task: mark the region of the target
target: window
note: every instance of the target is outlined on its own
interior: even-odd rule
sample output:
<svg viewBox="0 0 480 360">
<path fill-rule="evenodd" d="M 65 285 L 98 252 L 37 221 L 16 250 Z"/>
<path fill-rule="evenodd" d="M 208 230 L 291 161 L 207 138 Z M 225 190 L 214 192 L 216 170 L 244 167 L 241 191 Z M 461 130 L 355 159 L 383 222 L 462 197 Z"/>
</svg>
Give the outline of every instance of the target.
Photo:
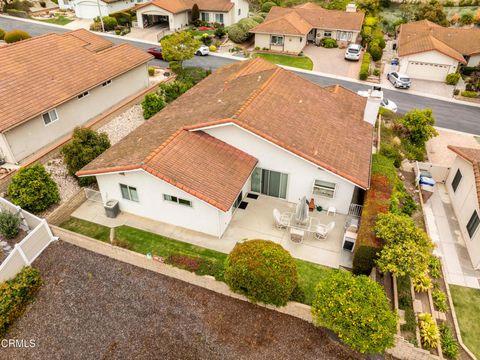
<svg viewBox="0 0 480 360">
<path fill-rule="evenodd" d="M 78 99 L 80 99 L 89 95 L 89 91 L 87 91 L 77 96 Z"/>
<path fill-rule="evenodd" d="M 120 184 L 121 191 L 122 195 L 123 198 L 132 201 L 139 202 L 137 190 L 135 187 L 127 186 L 129 185 Z"/>
<path fill-rule="evenodd" d="M 210 21 L 209 18 L 209 13 L 202 12 L 201 15 L 201 20 L 204 21 L 208 22 Z"/>
<path fill-rule="evenodd" d="M 168 201 L 176 203 L 182 205 L 191 207 L 192 206 L 192 202 L 188 200 L 176 197 L 171 195 L 163 194 L 163 197 L 165 201 Z"/>
<path fill-rule="evenodd" d="M 45 125 L 47 125 L 57 120 L 58 120 L 58 115 L 56 109 L 53 109 L 42 115 Z"/>
<path fill-rule="evenodd" d="M 350 40 L 351 36 L 351 32 L 339 31 L 337 34 L 339 40 L 343 41 L 347 41 Z"/>
<path fill-rule="evenodd" d="M 324 33 L 324 37 L 331 37 L 331 32 L 329 31 L 325 31 Z"/>
<path fill-rule="evenodd" d="M 224 14 L 215 14 L 215 22 L 222 24 L 224 23 Z"/>
<path fill-rule="evenodd" d="M 104 87 L 110 85 L 112 81 L 110 80 L 105 81 L 107 82 L 102 83 L 103 88 Z"/>
<path fill-rule="evenodd" d="M 333 198 L 335 193 L 336 184 L 334 183 L 329 182 L 320 180 L 315 180 L 313 189 L 313 193 L 322 196 L 322 197 Z"/>
<path fill-rule="evenodd" d="M 284 38 L 285 37 L 281 36 L 272 35 L 271 38 L 271 44 L 273 45 L 282 46 L 284 42 Z"/>
<path fill-rule="evenodd" d="M 238 11 L 238 15 L 241 15 L 241 9 L 239 7 Z"/>
<path fill-rule="evenodd" d="M 453 191 L 455 192 L 462 178 L 462 175 L 459 169 L 457 169 L 457 171 L 451 184 Z"/>
<path fill-rule="evenodd" d="M 470 237 L 471 238 L 472 238 L 477 229 L 480 224 L 480 219 L 476 210 L 475 209 L 468 223 L 467 224 L 467 231 Z"/>
</svg>

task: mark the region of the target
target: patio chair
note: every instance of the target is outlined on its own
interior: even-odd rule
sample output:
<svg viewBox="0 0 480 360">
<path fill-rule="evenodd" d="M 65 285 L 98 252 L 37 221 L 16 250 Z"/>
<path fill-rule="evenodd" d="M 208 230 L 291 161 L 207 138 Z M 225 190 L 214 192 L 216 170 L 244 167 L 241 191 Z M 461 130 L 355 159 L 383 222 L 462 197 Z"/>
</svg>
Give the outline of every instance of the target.
<svg viewBox="0 0 480 360">
<path fill-rule="evenodd" d="M 326 239 L 326 238 L 331 231 L 332 231 L 335 226 L 335 222 L 330 222 L 329 224 L 325 225 L 321 224 L 316 226 L 315 234 L 314 234 L 316 239 L 319 240 Z"/>
<path fill-rule="evenodd" d="M 273 215 L 274 221 L 276 228 L 283 229 L 287 228 L 289 224 L 290 219 L 290 215 L 285 213 L 283 214 L 281 214 L 279 210 L 275 208 L 273 211 Z"/>
</svg>

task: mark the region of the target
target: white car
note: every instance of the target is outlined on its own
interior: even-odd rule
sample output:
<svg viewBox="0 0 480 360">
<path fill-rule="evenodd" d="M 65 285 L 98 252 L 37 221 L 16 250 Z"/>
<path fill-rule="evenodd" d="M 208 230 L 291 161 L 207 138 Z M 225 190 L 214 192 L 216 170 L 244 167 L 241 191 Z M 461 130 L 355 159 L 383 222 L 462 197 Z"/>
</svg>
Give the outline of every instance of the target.
<svg viewBox="0 0 480 360">
<path fill-rule="evenodd" d="M 357 91 L 357 94 L 363 97 L 368 97 L 372 96 L 373 97 L 379 98 L 381 99 L 380 106 L 395 113 L 398 109 L 397 105 L 392 101 L 383 97 L 383 92 L 381 88 L 379 87 L 374 87 L 371 89 L 365 90 L 361 90 Z"/>
<path fill-rule="evenodd" d="M 388 99 L 385 98 L 381 101 L 380 106 L 395 113 L 397 112 L 398 108 L 396 104 L 392 101 Z"/>
<path fill-rule="evenodd" d="M 195 55 L 204 56 L 208 55 L 209 53 L 209 47 L 205 45 L 203 45 L 196 51 Z"/>
<path fill-rule="evenodd" d="M 360 59 L 361 51 L 362 48 L 361 45 L 357 44 L 351 44 L 347 47 L 344 58 L 347 60 L 350 60 L 357 61 Z"/>
</svg>

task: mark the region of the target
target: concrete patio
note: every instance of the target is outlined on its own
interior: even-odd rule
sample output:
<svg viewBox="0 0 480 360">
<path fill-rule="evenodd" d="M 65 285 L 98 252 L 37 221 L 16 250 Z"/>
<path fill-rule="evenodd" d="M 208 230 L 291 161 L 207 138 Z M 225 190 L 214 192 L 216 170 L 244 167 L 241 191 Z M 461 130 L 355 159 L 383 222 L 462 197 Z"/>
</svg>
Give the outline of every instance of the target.
<svg viewBox="0 0 480 360">
<path fill-rule="evenodd" d="M 110 227 L 126 225 L 155 233 L 178 240 L 226 253 L 230 252 L 238 241 L 249 239 L 268 239 L 280 244 L 296 258 L 335 268 L 343 267 L 352 268 L 352 253 L 342 249 L 342 245 L 345 223 L 348 216 L 340 214 L 329 215 L 324 211 L 320 212 L 316 211 L 310 213 L 314 223 L 328 224 L 331 220 L 335 222 L 335 227 L 325 240 L 316 240 L 312 234 L 307 234 L 301 243 L 295 243 L 291 241 L 288 231 L 278 229 L 274 226 L 273 215 L 273 209 L 277 208 L 281 213 L 288 212 L 294 213 L 296 204 L 290 203 L 283 200 L 260 195 L 257 200 L 248 198 L 243 199 L 248 203 L 247 209 L 237 209 L 228 227 L 223 236 L 219 238 L 180 227 L 159 222 L 123 212 L 115 219 L 107 218 L 104 211 L 102 203 L 97 201 L 85 201 L 71 216 Z"/>
</svg>

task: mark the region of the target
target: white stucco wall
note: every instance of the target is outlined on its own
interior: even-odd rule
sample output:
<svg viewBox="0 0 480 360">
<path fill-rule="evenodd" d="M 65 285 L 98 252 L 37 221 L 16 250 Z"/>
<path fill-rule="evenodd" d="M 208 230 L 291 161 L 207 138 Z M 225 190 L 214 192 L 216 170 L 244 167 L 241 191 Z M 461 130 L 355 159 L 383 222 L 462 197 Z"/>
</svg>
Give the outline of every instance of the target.
<svg viewBox="0 0 480 360">
<path fill-rule="evenodd" d="M 72 0 L 71 5 L 66 8 L 73 8 L 75 11 L 75 16 L 79 18 L 88 19 L 92 19 L 99 15 L 98 5 L 96 0 Z M 107 4 L 100 0 L 100 7 L 102 16 L 107 16 L 110 14 L 134 7 L 138 3 L 142 2 L 144 0 L 135 2 L 134 0 L 125 0 Z"/>
<path fill-rule="evenodd" d="M 215 236 L 220 236 L 223 232 L 230 221 L 231 215 L 230 211 L 225 213 L 176 187 L 142 170 L 124 172 L 124 175 L 118 174 L 106 174 L 97 176 L 98 185 L 104 202 L 114 199 L 119 201 L 120 210 L 126 212 L 151 219 L 197 231 Z M 139 201 L 137 202 L 123 199 L 120 188 L 120 184 L 128 185 L 137 189 Z M 163 194 L 175 196 L 193 202 L 191 207 L 167 201 L 163 199 Z"/>
<path fill-rule="evenodd" d="M 458 61 L 439 52 L 435 51 L 429 51 L 416 54 L 405 56 L 400 58 L 400 67 L 399 72 L 408 74 L 411 78 L 423 78 L 428 79 L 428 74 L 424 74 L 419 76 L 411 76 L 413 75 L 411 70 L 409 70 L 409 62 L 420 62 L 430 64 L 436 64 L 445 65 L 449 67 L 447 73 L 453 73 L 457 71 Z M 435 67 L 428 66 L 424 66 L 424 72 L 435 71 Z M 439 77 L 439 81 L 445 81 L 445 76 Z M 443 70 L 439 69 L 437 70 L 442 72 L 443 74 Z"/>
<path fill-rule="evenodd" d="M 9 144 L 14 157 L 6 160 L 9 162 L 17 162 L 64 136 L 72 131 L 74 127 L 79 126 L 110 108 L 119 102 L 145 88 L 149 85 L 147 66 L 148 65 L 144 64 L 113 79 L 110 85 L 104 87 L 101 85 L 89 90 L 90 94 L 80 99 L 76 97 L 56 107 L 58 116 L 58 120 L 46 125 L 43 120 L 42 115 L 34 118 L 23 124 L 4 133 L 5 137 Z M 7 155 L 5 150 L 2 151 Z"/>
<path fill-rule="evenodd" d="M 200 19 L 203 19 L 201 14 L 208 14 L 208 22 L 212 23 L 217 22 L 216 19 L 216 14 L 223 14 L 223 23 L 225 26 L 229 26 L 233 24 L 234 19 L 233 16 L 234 12 L 234 8 L 233 8 L 228 12 L 224 12 L 204 11 L 200 10 Z"/>
<path fill-rule="evenodd" d="M 457 156 L 452 166 L 446 181 L 446 186 L 448 190 L 456 216 L 458 220 L 472 263 L 475 268 L 480 268 L 480 229 L 479 227 L 471 239 L 467 232 L 466 226 L 475 209 L 480 217 L 480 212 L 477 195 L 474 174 L 472 165 L 461 157 Z M 458 169 L 462 174 L 462 178 L 455 192 L 453 191 L 452 182 Z"/>
<path fill-rule="evenodd" d="M 143 28 L 142 14 L 151 15 L 162 15 L 169 16 L 169 28 L 171 31 L 178 30 L 188 25 L 189 20 L 188 19 L 188 12 L 186 11 L 180 13 L 174 14 L 171 13 L 154 5 L 151 5 L 138 9 L 136 13 L 137 15 L 138 27 Z"/>
<path fill-rule="evenodd" d="M 259 47 L 261 51 L 267 49 L 278 52 L 286 52 L 294 54 L 298 54 L 302 51 L 306 44 L 306 36 L 296 36 L 284 35 L 284 46 L 276 46 L 271 44 L 270 41 L 271 35 L 278 35 L 276 34 L 263 34 L 255 33 L 255 47 Z M 281 34 L 278 36 L 282 36 Z"/>
<path fill-rule="evenodd" d="M 232 10 L 232 23 L 235 23 L 244 18 L 248 17 L 249 13 L 249 5 L 248 1 L 244 0 L 231 0 L 234 4 L 234 6 Z"/>
<path fill-rule="evenodd" d="M 348 213 L 349 206 L 351 202 L 355 185 L 331 173 L 320 169 L 316 166 L 249 132 L 234 125 L 229 125 L 210 128 L 202 130 L 213 136 L 253 156 L 258 159 L 258 167 L 288 174 L 287 195 L 287 201 L 297 203 L 304 195 L 309 199 L 313 196 L 315 200 L 315 204 L 327 208 L 334 205 L 338 212 L 344 214 Z M 334 199 L 325 198 L 312 194 L 314 179 L 329 181 L 337 184 Z"/>
<path fill-rule="evenodd" d="M 472 67 L 474 67 L 480 65 L 480 54 L 476 54 L 478 55 L 472 55 L 469 59 L 467 66 Z"/>
</svg>

